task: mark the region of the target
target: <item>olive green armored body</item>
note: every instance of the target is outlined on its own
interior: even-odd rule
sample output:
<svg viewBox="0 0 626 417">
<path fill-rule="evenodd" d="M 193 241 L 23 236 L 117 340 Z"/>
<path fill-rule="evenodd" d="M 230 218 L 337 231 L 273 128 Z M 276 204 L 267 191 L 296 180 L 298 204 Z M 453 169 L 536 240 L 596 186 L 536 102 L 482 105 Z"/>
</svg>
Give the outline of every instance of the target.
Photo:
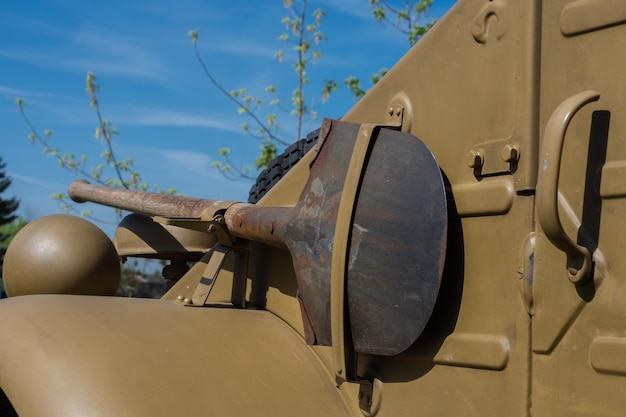
<svg viewBox="0 0 626 417">
<path fill-rule="evenodd" d="M 298 164 L 278 162 L 256 183 L 249 204 L 115 190 L 75 181 L 69 191 L 75 201 L 91 201 L 134 212 L 121 223 L 111 245 L 78 218 L 43 217 L 18 235 L 6 254 L 4 277 L 9 298 L 0 301 L 0 415 L 36 416 L 410 416 L 622 416 L 626 411 L 626 118 L 626 4 L 620 0 L 462 0 L 339 121 L 327 120 L 304 142 L 289 149 L 304 153 Z M 164 258 L 171 288 L 160 301 L 107 297 L 119 280 L 118 256 Z"/>
</svg>

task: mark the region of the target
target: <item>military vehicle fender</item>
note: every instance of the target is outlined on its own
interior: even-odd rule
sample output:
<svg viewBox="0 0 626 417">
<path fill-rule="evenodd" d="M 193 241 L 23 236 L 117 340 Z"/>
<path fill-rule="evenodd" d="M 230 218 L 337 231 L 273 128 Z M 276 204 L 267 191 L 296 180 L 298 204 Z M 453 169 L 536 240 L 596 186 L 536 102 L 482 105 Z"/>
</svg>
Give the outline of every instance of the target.
<svg viewBox="0 0 626 417">
<path fill-rule="evenodd" d="M 331 378 L 312 351 L 295 331 L 274 315 L 266 311 L 213 308 L 186 307 L 168 301 L 62 295 L 37 295 L 3 300 L 3 313 L 0 319 L 0 385 L 19 416 L 77 417 L 92 416 L 173 416 L 177 415 L 256 416 L 282 415 L 305 416 L 343 416 L 352 415 Z"/>
</svg>

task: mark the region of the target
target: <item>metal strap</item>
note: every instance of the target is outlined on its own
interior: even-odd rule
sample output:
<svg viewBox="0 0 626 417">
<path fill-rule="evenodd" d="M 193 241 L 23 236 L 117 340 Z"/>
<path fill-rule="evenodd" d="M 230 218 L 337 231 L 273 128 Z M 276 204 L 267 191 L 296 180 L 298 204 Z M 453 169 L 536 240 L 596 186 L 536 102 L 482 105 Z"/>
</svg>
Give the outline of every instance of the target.
<svg viewBox="0 0 626 417">
<path fill-rule="evenodd" d="M 225 247 L 217 243 L 211 250 L 211 256 L 204 272 L 201 277 L 193 295 L 192 300 L 193 305 L 197 306 L 201 306 L 205 304 L 208 298 L 223 264 L 225 257 L 229 250 Z"/>
</svg>

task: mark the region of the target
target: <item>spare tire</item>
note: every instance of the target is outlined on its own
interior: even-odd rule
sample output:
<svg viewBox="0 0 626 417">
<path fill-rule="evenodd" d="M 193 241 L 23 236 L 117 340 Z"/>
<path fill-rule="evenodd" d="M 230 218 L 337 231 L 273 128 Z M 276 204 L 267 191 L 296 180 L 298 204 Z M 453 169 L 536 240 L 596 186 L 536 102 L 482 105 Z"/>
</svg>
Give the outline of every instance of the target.
<svg viewBox="0 0 626 417">
<path fill-rule="evenodd" d="M 268 164 L 268 168 L 261 171 L 254 184 L 249 191 L 248 203 L 256 203 L 312 148 L 314 147 L 319 134 L 320 129 L 316 129 L 308 134 L 305 138 L 299 140 L 287 147 L 283 153 L 275 158 Z"/>
</svg>

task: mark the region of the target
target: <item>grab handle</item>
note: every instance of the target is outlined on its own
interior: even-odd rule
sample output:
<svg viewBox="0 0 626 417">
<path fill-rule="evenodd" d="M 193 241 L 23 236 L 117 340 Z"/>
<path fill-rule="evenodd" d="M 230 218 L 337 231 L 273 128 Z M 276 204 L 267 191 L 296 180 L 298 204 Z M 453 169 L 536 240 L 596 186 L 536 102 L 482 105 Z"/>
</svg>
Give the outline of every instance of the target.
<svg viewBox="0 0 626 417">
<path fill-rule="evenodd" d="M 557 107 L 551 116 L 546 126 L 542 148 L 537 188 L 537 212 L 539 222 L 547 238 L 558 248 L 567 254 L 573 262 L 573 266 L 567 268 L 568 277 L 572 283 L 582 283 L 591 276 L 591 254 L 587 248 L 576 243 L 565 231 L 560 220 L 558 209 L 558 186 L 562 153 L 566 131 L 573 116 L 585 105 L 599 99 L 600 93 L 593 91 L 585 91 L 568 98 Z"/>
</svg>

